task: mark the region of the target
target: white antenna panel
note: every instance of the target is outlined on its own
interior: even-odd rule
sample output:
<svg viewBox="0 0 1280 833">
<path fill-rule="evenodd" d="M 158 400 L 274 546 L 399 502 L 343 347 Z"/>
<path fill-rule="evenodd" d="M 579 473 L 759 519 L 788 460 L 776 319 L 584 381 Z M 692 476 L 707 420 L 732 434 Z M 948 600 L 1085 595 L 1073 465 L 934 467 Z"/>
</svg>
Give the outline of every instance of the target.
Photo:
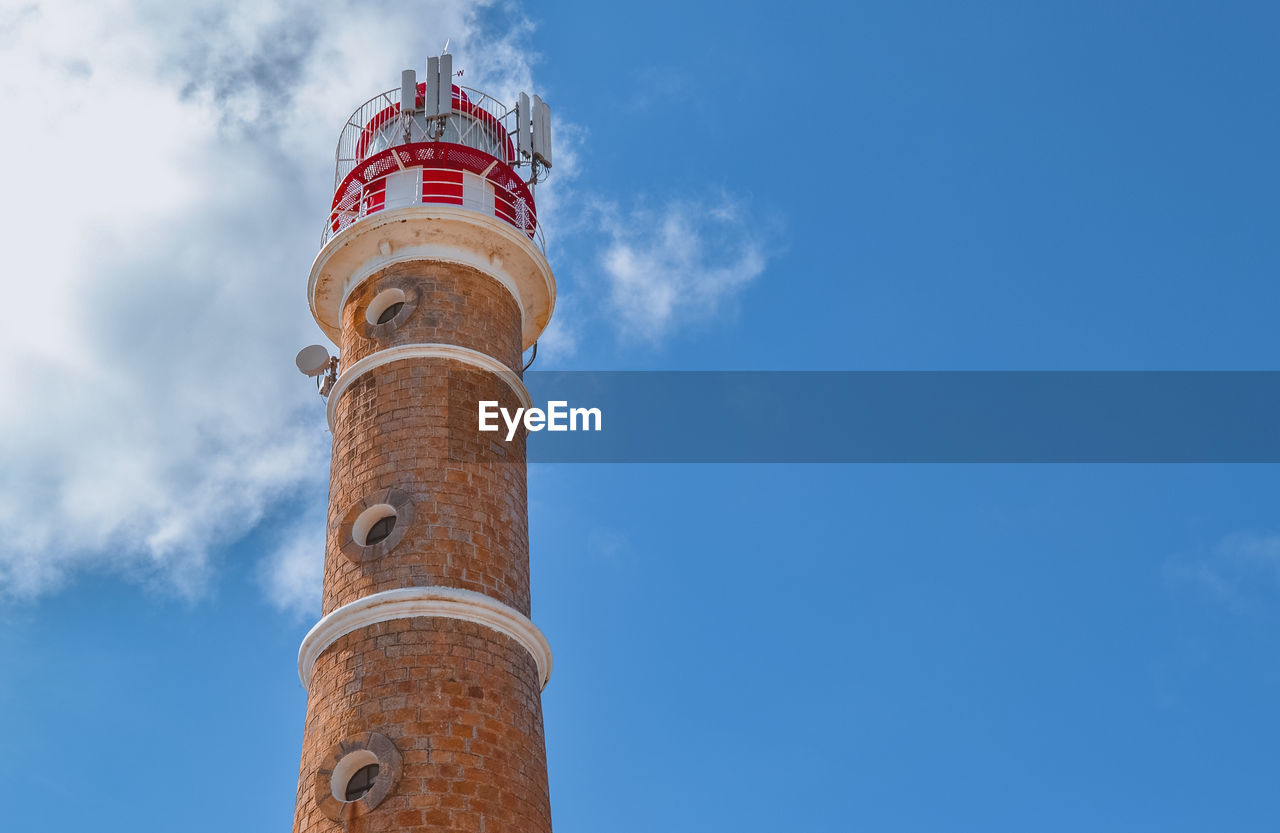
<svg viewBox="0 0 1280 833">
<path fill-rule="evenodd" d="M 539 96 L 534 95 L 532 109 L 532 147 L 535 158 L 540 159 L 547 168 L 552 167 L 551 139 L 549 109 Z"/>
<path fill-rule="evenodd" d="M 452 55 L 446 53 L 439 58 L 439 115 L 446 116 L 452 114 Z"/>
<path fill-rule="evenodd" d="M 412 69 L 407 69 L 402 71 L 401 105 L 401 113 L 408 113 L 416 112 L 418 108 L 416 103 L 417 91 L 416 71 Z"/>
<path fill-rule="evenodd" d="M 439 114 L 439 78 L 440 72 L 439 59 L 435 57 L 428 57 L 427 62 L 427 72 L 425 82 L 425 114 L 429 117 L 433 117 Z"/>
<path fill-rule="evenodd" d="M 532 156 L 530 99 L 526 93 L 520 92 L 517 107 L 517 146 L 519 158 L 528 158 Z"/>
</svg>

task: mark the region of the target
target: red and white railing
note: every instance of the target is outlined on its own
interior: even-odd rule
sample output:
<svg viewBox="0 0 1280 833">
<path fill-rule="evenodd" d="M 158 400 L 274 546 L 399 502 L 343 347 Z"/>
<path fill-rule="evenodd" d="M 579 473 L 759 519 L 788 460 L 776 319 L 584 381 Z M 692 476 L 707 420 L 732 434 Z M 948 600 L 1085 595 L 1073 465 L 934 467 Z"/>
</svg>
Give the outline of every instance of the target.
<svg viewBox="0 0 1280 833">
<path fill-rule="evenodd" d="M 420 113 L 402 114 L 398 88 L 379 94 L 366 102 L 351 115 L 341 131 L 335 156 L 335 190 L 352 170 L 370 157 L 397 145 L 436 141 L 461 145 L 485 152 L 512 166 L 520 163 L 511 139 L 516 130 L 516 111 L 480 90 L 453 85 L 451 114 L 443 119 L 429 118 Z M 425 93 L 425 84 L 418 84 L 418 104 L 422 103 Z"/>
<path fill-rule="evenodd" d="M 426 142 L 401 145 L 371 156 L 353 168 L 339 185 L 322 236 L 322 245 L 360 219 L 385 210 L 424 204 L 454 205 L 499 219 L 522 231 L 545 252 L 545 242 L 532 195 L 524 181 L 506 164 L 486 153 L 466 146 L 442 142 Z"/>
</svg>

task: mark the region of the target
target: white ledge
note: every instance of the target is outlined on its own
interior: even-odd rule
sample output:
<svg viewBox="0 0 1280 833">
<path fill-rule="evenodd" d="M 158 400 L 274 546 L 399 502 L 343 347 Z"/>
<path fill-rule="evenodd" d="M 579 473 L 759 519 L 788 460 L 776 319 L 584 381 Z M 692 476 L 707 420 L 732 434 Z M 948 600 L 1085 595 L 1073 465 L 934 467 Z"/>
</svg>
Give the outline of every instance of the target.
<svg viewBox="0 0 1280 833">
<path fill-rule="evenodd" d="M 336 406 L 343 393 L 359 376 L 373 369 L 392 362 L 414 358 L 442 358 L 454 360 L 491 372 L 500 377 L 516 394 L 525 408 L 532 408 L 532 400 L 519 375 L 504 364 L 491 356 L 469 348 L 448 344 L 424 343 L 403 345 L 382 350 L 362 358 L 341 373 L 328 397 L 327 419 L 331 432 L 334 425 Z"/>
<path fill-rule="evenodd" d="M 404 588 L 381 592 L 356 600 L 325 615 L 308 633 L 299 648 L 298 667 L 303 687 L 308 687 L 315 662 L 323 651 L 343 636 L 370 625 L 398 619 L 421 617 L 450 618 L 479 624 L 513 639 L 530 653 L 537 667 L 541 687 L 545 688 L 552 670 L 552 657 L 549 644 L 542 632 L 526 617 L 515 609 L 481 593 L 464 589 L 438 586 Z"/>
<path fill-rule="evenodd" d="M 547 326 L 555 305 L 556 285 L 544 253 L 527 236 L 506 221 L 459 205 L 420 204 L 382 210 L 349 225 L 322 247 L 313 264 L 308 283 L 308 297 L 315 320 L 334 343 L 339 343 L 342 302 L 357 284 L 391 263 L 415 260 L 457 263 L 491 276 L 513 293 L 522 312 L 522 347 L 528 350 Z"/>
</svg>

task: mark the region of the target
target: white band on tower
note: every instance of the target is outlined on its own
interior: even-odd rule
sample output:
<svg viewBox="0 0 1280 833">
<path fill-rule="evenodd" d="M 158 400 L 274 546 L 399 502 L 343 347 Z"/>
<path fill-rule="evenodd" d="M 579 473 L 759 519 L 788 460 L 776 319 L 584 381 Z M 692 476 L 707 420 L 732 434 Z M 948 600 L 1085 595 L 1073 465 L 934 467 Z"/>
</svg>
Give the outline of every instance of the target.
<svg viewBox="0 0 1280 833">
<path fill-rule="evenodd" d="M 547 684 L 552 668 L 552 657 L 549 644 L 542 632 L 526 617 L 513 608 L 481 593 L 464 589 L 440 586 L 404 588 L 380 592 L 354 601 L 331 612 L 316 623 L 301 643 L 298 660 L 299 675 L 304 687 L 308 687 L 315 663 L 322 652 L 340 638 L 360 628 L 386 621 L 419 617 L 451 618 L 481 625 L 510 637 L 529 652 L 536 664 L 541 687 Z"/>
<path fill-rule="evenodd" d="M 484 353 L 468 348 L 449 344 L 425 343 L 401 345 L 376 352 L 359 360 L 341 373 L 328 397 L 327 420 L 331 431 L 334 425 L 336 406 L 341 396 L 357 377 L 373 369 L 392 362 L 415 358 L 443 358 L 458 361 L 493 373 L 501 378 L 516 394 L 525 408 L 533 407 L 532 400 L 519 375 L 503 363 Z"/>
</svg>

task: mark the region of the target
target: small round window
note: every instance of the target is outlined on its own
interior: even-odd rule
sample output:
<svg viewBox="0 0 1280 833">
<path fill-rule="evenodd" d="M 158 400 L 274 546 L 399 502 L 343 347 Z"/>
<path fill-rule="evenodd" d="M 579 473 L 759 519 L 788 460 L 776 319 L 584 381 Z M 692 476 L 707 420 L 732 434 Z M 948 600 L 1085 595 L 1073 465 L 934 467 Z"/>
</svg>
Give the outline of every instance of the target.
<svg viewBox="0 0 1280 833">
<path fill-rule="evenodd" d="M 370 325 L 379 325 L 391 322 L 404 308 L 406 297 L 404 290 L 397 288 L 388 288 L 378 293 L 369 304 L 366 310 L 366 319 Z"/>
<path fill-rule="evenodd" d="M 390 536 L 396 525 L 397 519 L 397 509 L 391 505 L 384 502 L 368 508 L 357 517 L 352 527 L 352 538 L 360 546 L 372 546 L 381 542 Z"/>
<path fill-rule="evenodd" d="M 312 779 L 314 799 L 323 815 L 331 820 L 345 823 L 379 806 L 392 791 L 402 775 L 402 758 L 394 743 L 383 734 L 369 733 L 359 737 L 351 738 L 336 745 L 327 758 L 335 762 L 331 770 L 322 765 L 315 770 Z"/>
<path fill-rule="evenodd" d="M 389 515 L 378 520 L 371 526 L 365 537 L 365 546 L 371 546 L 384 540 L 390 535 L 394 528 L 396 523 L 396 515 Z"/>
<path fill-rule="evenodd" d="M 347 783 L 345 790 L 345 801 L 356 801 L 364 797 L 373 786 L 380 768 L 377 763 L 364 766 L 353 775 Z"/>
<path fill-rule="evenodd" d="M 364 559 L 380 557 L 392 551 L 413 528 L 414 514 L 413 499 L 409 492 L 395 487 L 374 492 L 352 502 L 345 511 L 338 525 L 339 545 L 341 552 L 354 563 L 361 563 Z"/>
<path fill-rule="evenodd" d="M 380 769 L 381 761 L 376 753 L 368 748 L 361 748 L 344 755 L 335 767 L 329 780 L 329 787 L 333 798 L 341 802 L 354 802 L 364 798 L 375 786 Z"/>
<path fill-rule="evenodd" d="M 392 321 L 404 306 L 404 302 L 398 301 L 387 307 L 380 315 L 376 323 L 379 324 L 384 324 Z"/>
</svg>

